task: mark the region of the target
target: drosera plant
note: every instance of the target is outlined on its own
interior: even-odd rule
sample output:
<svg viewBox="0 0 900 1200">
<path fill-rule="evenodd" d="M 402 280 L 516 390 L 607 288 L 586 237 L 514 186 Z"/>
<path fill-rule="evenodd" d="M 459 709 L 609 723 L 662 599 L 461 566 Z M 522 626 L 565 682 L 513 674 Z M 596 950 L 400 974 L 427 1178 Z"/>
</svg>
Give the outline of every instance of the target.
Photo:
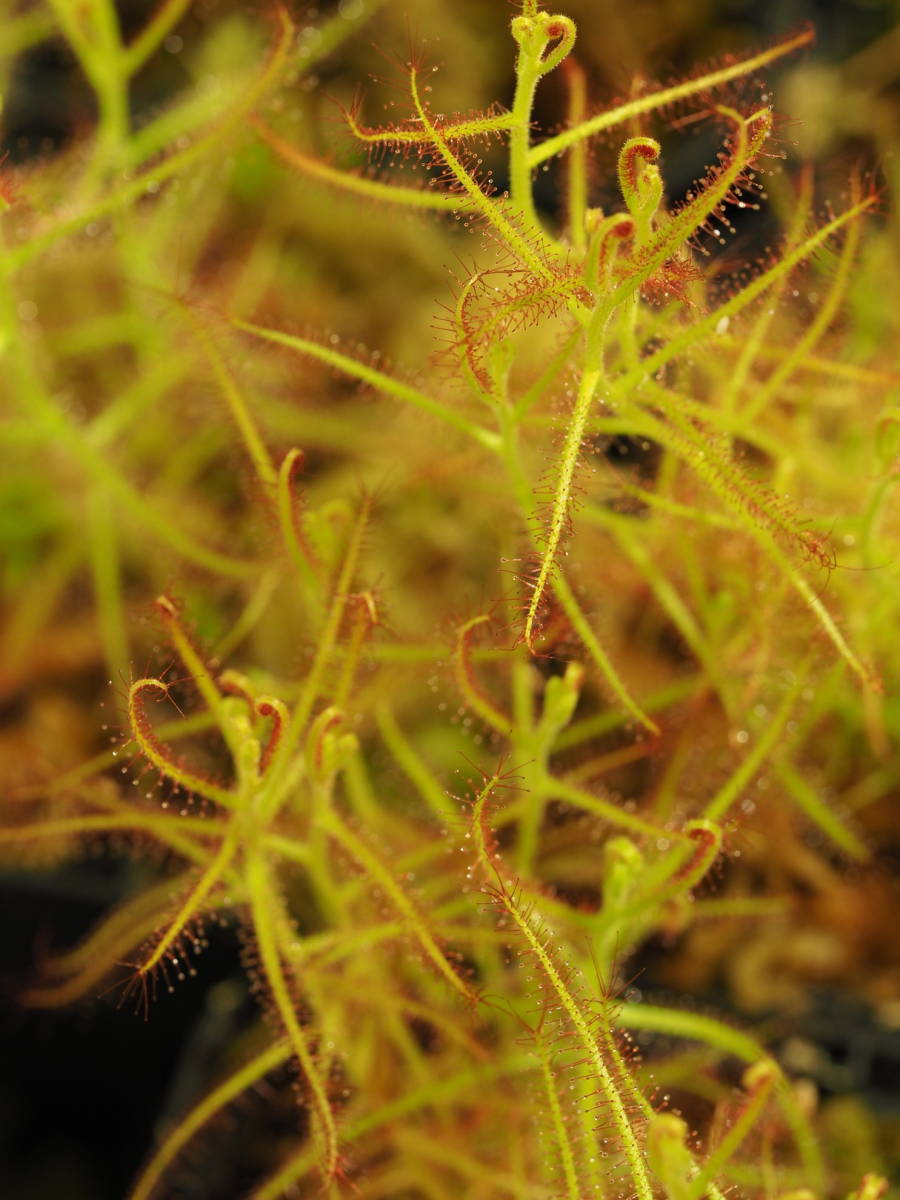
<svg viewBox="0 0 900 1200">
<path fill-rule="evenodd" d="M 533 566 L 522 575 L 526 593 L 522 638 L 534 652 L 551 592 L 579 633 L 616 696 L 652 732 L 656 725 L 637 709 L 613 663 L 583 619 L 559 561 L 570 524 L 581 450 L 588 434 L 600 426 L 596 413 L 614 413 L 630 436 L 648 438 L 695 472 L 797 591 L 836 650 L 863 682 L 878 686 L 796 562 L 829 569 L 834 557 L 826 542 L 789 503 L 744 474 L 728 448 L 733 437 L 750 434 L 735 417 L 686 387 L 662 387 L 663 373 L 695 352 L 762 296 L 778 293 L 793 272 L 838 234 L 849 231 L 876 205 L 876 194 L 855 189 L 847 209 L 799 240 L 733 295 L 711 309 L 698 299 L 702 276 L 693 253 L 704 233 L 721 241 L 732 210 L 758 207 L 760 159 L 767 153 L 774 126 L 770 106 L 743 113 L 725 103 L 712 105 L 708 115 L 726 127 L 726 138 L 717 163 L 682 203 L 666 213 L 659 142 L 646 136 L 626 139 L 618 156 L 617 177 L 625 208 L 609 215 L 578 206 L 556 239 L 539 223 L 532 197 L 531 176 L 536 165 L 598 133 L 695 95 L 702 97 L 809 43 L 804 33 L 765 53 L 584 121 L 545 144 L 530 145 L 531 107 L 538 79 L 562 63 L 575 42 L 572 19 L 527 6 L 511 27 L 518 46 L 516 95 L 512 111 L 455 121 L 432 119 L 423 102 L 420 67 L 410 65 L 412 119 L 384 130 L 366 129 L 348 112 L 352 133 L 372 148 L 416 153 L 439 166 L 441 190 L 414 191 L 351 175 L 345 182 L 351 190 L 396 203 L 457 209 L 468 223 L 476 219 L 505 258 L 504 266 L 466 278 L 448 322 L 452 343 L 473 395 L 489 410 L 488 425 L 440 414 L 498 455 L 514 486 L 523 519 L 531 531 Z M 542 505 L 528 484 L 521 447 L 529 412 L 565 368 L 576 373 L 575 399 Z M 515 332 L 538 322 L 548 311 L 568 313 L 575 336 L 548 374 L 535 380 L 517 404 L 507 394 Z M 236 327 L 320 359 L 434 413 L 435 402 L 314 343 L 235 318 Z M 459 145 L 495 135 L 508 135 L 510 192 L 493 196 L 491 184 L 468 169 Z M 257 122 L 257 127 L 289 164 L 306 171 L 308 162 Z M 662 314 L 640 302 L 646 294 L 664 301 Z M 807 353 L 827 326 L 822 320 L 802 348 Z M 572 184 L 568 195 L 581 205 L 584 182 Z M 796 357 L 776 374 L 783 380 L 799 364 Z M 570 169 L 584 171 L 584 160 L 578 156 Z"/>
<path fill-rule="evenodd" d="M 46 785 L 24 789 L 0 846 L 65 857 L 87 841 L 123 836 L 164 850 L 166 867 L 76 946 L 47 956 L 23 1001 L 51 1009 L 117 983 L 144 1005 L 198 969 L 211 923 L 236 924 L 266 1020 L 250 1054 L 166 1131 L 132 1187 L 132 1200 L 172 1194 L 183 1153 L 241 1096 L 288 1069 L 295 1085 L 294 1135 L 252 1187 L 254 1200 L 298 1194 L 626 1197 L 823 1196 L 837 1187 L 805 1097 L 759 1039 L 709 1015 L 635 1000 L 627 964 L 652 938 L 671 941 L 709 919 L 784 917 L 787 904 L 740 879 L 717 897 L 704 891 L 743 854 L 765 860 L 753 818 L 770 788 L 788 817 L 784 855 L 802 850 L 798 826 L 835 854 L 865 862 L 867 842 L 806 778 L 825 726 L 852 703 L 876 748 L 891 722 L 870 659 L 880 651 L 840 575 L 827 528 L 788 497 L 826 474 L 827 440 L 809 417 L 807 454 L 778 440 L 802 399 L 791 386 L 833 370 L 828 341 L 875 194 L 854 178 L 844 207 L 815 224 L 807 175 L 783 247 L 723 292 L 707 245 L 723 239 L 734 214 L 759 206 L 778 124 L 756 74 L 809 43 L 808 32 L 589 116 L 578 67 L 567 69 L 571 120 L 558 135 L 537 139 L 532 114 L 539 81 L 578 55 L 576 22 L 526 1 L 511 19 L 517 76 L 511 107 L 455 118 L 433 112 L 423 64 L 407 65 L 409 118 L 377 129 L 347 109 L 348 131 L 377 156 L 409 156 L 431 176 L 426 188 L 336 168 L 284 137 L 267 106 L 301 58 L 288 12 L 275 10 L 273 50 L 224 116 L 156 161 L 166 124 L 132 136 L 121 113 L 131 68 L 173 28 L 184 6 L 167 4 L 133 45 L 117 43 L 112 8 L 52 9 L 99 97 L 100 127 L 67 215 L 32 229 L 23 217 L 2 264 L 19 289 L 44 248 L 107 218 L 119 236 L 99 252 L 104 270 L 142 277 L 150 247 L 169 245 L 167 181 L 186 187 L 222 144 L 265 146 L 272 190 L 291 189 L 288 172 L 378 204 L 457 216 L 474 255 L 445 311 L 433 378 L 410 381 L 326 336 L 302 336 L 258 314 L 277 289 L 278 253 L 263 236 L 223 295 L 155 297 L 180 350 L 171 378 L 156 365 L 158 310 L 131 296 L 115 326 L 153 385 L 110 395 L 97 414 L 74 414 L 59 401 L 33 337 L 12 341 L 22 307 L 4 303 L 12 373 L 44 442 L 83 459 L 91 490 L 87 553 L 106 662 L 126 678 L 122 745 Z M 403 537 L 378 539 L 398 518 L 391 496 L 307 471 L 301 450 L 269 448 L 304 422 L 272 399 L 299 356 L 386 398 L 393 414 L 387 455 L 457 510 L 456 574 L 477 563 L 490 599 L 448 623 L 427 579 L 403 578 Z M 163 425 L 141 440 L 140 415 L 198 377 L 228 417 L 225 438 L 250 483 L 233 507 L 254 510 L 241 550 L 219 548 L 228 538 L 201 485 L 211 431 L 187 429 L 176 451 Z M 182 563 L 183 589 L 145 574 L 174 667 L 128 671 L 122 535 L 110 496 L 142 534 L 172 549 Z M 661 144 L 645 126 L 676 109 L 710 125 L 719 143 L 715 164 L 680 203 L 666 203 Z M 378 477 L 376 418 L 348 404 L 343 430 L 309 420 L 310 435 Z M 608 169 L 618 195 L 610 212 L 590 204 L 588 153 L 596 136 L 621 136 Z M 555 223 L 535 203 L 534 172 L 563 154 L 568 167 L 563 216 Z M 184 615 L 202 608 L 198 572 L 230 591 L 214 649 Z M 627 1031 L 701 1046 L 705 1072 L 673 1056 L 643 1066 Z M 796 339 L 793 291 L 833 248 L 816 317 Z M 612 443 L 656 448 L 655 477 L 615 472 L 597 452 Z M 444 622 L 439 645 L 398 631 L 390 610 L 407 604 Z M 56 550 L 51 575 L 60 594 L 85 548 L 71 536 Z M 885 487 L 879 479 L 859 519 L 869 553 Z M 509 190 L 496 191 L 483 159 L 502 143 Z M 708 1101 L 706 1121 L 681 1116 L 668 1090 Z M 738 1090 L 708 1066 L 728 1057 L 744 1064 Z M 125 791 L 99 776 L 125 757 L 134 787 Z M 453 724 L 431 712 L 439 685 L 453 694 Z M 163 467 L 155 495 L 137 487 L 147 462 Z M 289 668 L 299 622 L 309 654 L 299 670 Z M 102 328 L 77 329 L 79 352 L 105 341 Z M 412 414 L 428 423 L 430 451 L 403 422 Z M 854 1194 L 869 1200 L 886 1187 L 874 1171 Z M 462 484 L 439 465 L 445 452 L 464 462 Z M 853 382 L 879 386 L 891 378 L 874 366 Z M 663 652 L 674 633 L 683 648 L 677 671 Z M 260 367 L 262 386 L 239 366 L 238 353 Z M 203 239 L 192 245 L 199 292 Z M 132 458 L 111 449 L 129 431 Z M 462 797 L 451 772 L 467 762 Z"/>
<path fill-rule="evenodd" d="M 140 980 L 168 961 L 176 968 L 189 950 L 191 923 L 206 910 L 210 895 L 237 870 L 240 876 L 229 902 L 247 906 L 265 985 L 301 1070 L 303 1087 L 308 1094 L 324 1172 L 330 1177 L 338 1170 L 338 1138 L 328 1096 L 296 1011 L 298 978 L 291 978 L 291 921 L 272 879 L 272 856 L 278 845 L 266 842 L 288 800 L 303 811 L 312 828 L 306 838 L 295 836 L 288 841 L 288 855 L 304 861 L 311 855 L 310 880 L 323 891 L 318 903 L 326 911 L 334 906 L 326 859 L 326 842 L 330 838 L 366 872 L 416 930 L 426 953 L 447 981 L 464 996 L 475 998 L 376 852 L 349 827 L 329 798 L 344 758 L 354 750 L 353 736 L 342 732 L 343 716 L 339 708 L 330 705 L 310 721 L 319 673 L 332 647 L 326 638 L 319 645 L 319 657 L 292 712 L 274 697 L 254 697 L 249 682 L 232 671 L 224 675 L 217 689 L 184 632 L 171 601 L 163 596 L 158 603 L 176 648 L 220 730 L 234 761 L 235 786 L 229 790 L 201 779 L 171 758 L 153 733 L 144 709 L 147 692 L 168 693 L 168 685 L 158 677 L 136 680 L 129 689 L 129 714 L 134 738 L 145 757 L 179 789 L 204 798 L 228 814 L 214 855 L 149 953 L 137 967 Z M 345 590 L 353 575 L 360 537 L 353 530 L 328 626 L 335 631 L 350 600 Z M 298 807 L 297 794 L 306 779 L 310 793 Z M 253 718 L 270 726 L 262 737 L 253 727 Z M 361 596 L 361 600 L 368 616 L 371 600 Z M 352 657 L 342 670 L 352 673 Z M 299 755 L 298 741 L 306 739 Z"/>
<path fill-rule="evenodd" d="M 420 1088 L 389 1103 L 385 1112 L 431 1104 L 499 1074 L 514 1077 L 539 1065 L 555 1114 L 550 1149 L 526 1164 L 552 1188 L 557 1154 L 570 1196 L 603 1193 L 647 1195 L 678 1170 L 683 1186 L 716 1175 L 749 1133 L 775 1083 L 809 1169 L 821 1172 L 811 1132 L 785 1078 L 751 1039 L 681 1013 L 684 1032 L 766 1064 L 764 1086 L 754 1083 L 727 1145 L 704 1167 L 669 1130 L 673 1117 L 655 1113 L 612 1026 L 628 1016 L 604 991 L 592 997 L 577 965 L 562 966 L 560 955 L 576 912 L 504 866 L 491 823 L 506 825 L 515 811 L 509 804 L 491 817 L 489 807 L 502 794 L 527 800 L 513 771 L 501 768 L 486 779 L 471 805 L 471 844 L 460 847 L 502 920 L 493 937 L 478 907 L 453 895 L 460 867 L 451 846 L 420 837 L 424 826 L 413 821 L 402 840 L 411 850 L 391 862 L 372 836 L 385 837 L 385 814 L 352 774 L 359 744 L 332 703 L 312 718 L 313 698 L 337 644 L 325 640 L 293 706 L 256 692 L 250 680 L 230 668 L 214 678 L 169 596 L 156 605 L 173 647 L 229 751 L 234 777 L 227 782 L 205 776 L 163 742 L 147 713 L 150 697 L 167 697 L 173 685 L 157 675 L 137 679 L 129 686 L 129 717 L 134 746 L 178 800 L 180 812 L 148 791 L 140 806 L 100 792 L 85 813 L 4 830 L 7 845 L 128 830 L 166 846 L 186 867 L 119 908 L 84 944 L 45 962 L 43 979 L 24 998 L 38 1008 L 69 1001 L 129 959 L 128 987 L 146 1007 L 161 983 L 170 989 L 194 970 L 210 923 L 236 915 L 246 927 L 255 974 L 274 1028 L 273 1041 L 211 1092 L 167 1137 L 139 1179 L 132 1196 L 151 1196 L 187 1140 L 244 1090 L 289 1061 L 296 1065 L 302 1102 L 311 1115 L 309 1142 L 253 1194 L 274 1197 L 313 1171 L 330 1180 L 370 1178 L 354 1141 L 387 1118 L 367 1112 L 347 1127 L 338 1079 L 365 1090 L 355 1031 L 361 984 L 346 977 L 361 946 L 381 952 L 365 960 L 363 1010 L 377 1015 L 378 1037 L 405 1061 L 412 1052 L 399 1013 L 429 1022 L 473 1063 L 457 1076 L 431 1078 L 433 1051 Z M 559 780 L 569 802 L 631 832 L 606 842 L 603 906 L 581 924 L 593 925 L 593 968 L 612 972 L 612 946 L 601 930 L 615 927 L 620 954 L 673 904 L 689 896 L 719 855 L 722 828 L 706 818 L 666 831 Z M 542 977 L 532 1055 L 522 1055 L 518 1036 L 505 1056 L 490 1055 L 488 1033 L 497 1016 L 520 1025 L 521 982 L 494 996 L 476 985 L 475 978 L 499 980 L 511 935 Z M 580 668 L 547 682 L 542 716 L 532 730 L 510 730 L 516 744 L 542 755 L 571 718 L 583 680 Z M 301 938 L 286 900 L 291 871 L 305 876 L 324 931 Z M 327 621 L 334 629 L 357 598 L 345 590 L 355 571 L 358 529 L 353 529 Z M 387 736 L 404 770 L 439 788 L 396 731 Z M 674 848 L 649 867 L 633 835 L 659 839 L 665 831 Z M 445 900 L 427 905 L 408 886 L 410 869 L 427 867 L 427 889 Z M 462 1006 L 479 1017 L 477 1031 L 452 1033 Z M 448 944 L 468 944 L 476 967 L 463 968 Z M 487 1167 L 475 1159 L 451 1165 L 473 1180 Z M 607 1133 L 596 1112 L 598 1099 L 609 1114 Z M 642 1005 L 644 1028 L 654 1028 L 654 1012 Z M 387 822 L 396 844 L 401 822 L 391 816 Z M 333 1059 L 322 1047 L 344 1047 Z M 409 937 L 419 950 L 410 962 Z M 337 678 L 349 676 L 346 658 Z M 396 940 L 399 959 L 386 950 Z M 519 1188 L 533 1187 L 526 1172 Z M 667 1029 L 665 1009 L 656 1018 Z"/>
</svg>

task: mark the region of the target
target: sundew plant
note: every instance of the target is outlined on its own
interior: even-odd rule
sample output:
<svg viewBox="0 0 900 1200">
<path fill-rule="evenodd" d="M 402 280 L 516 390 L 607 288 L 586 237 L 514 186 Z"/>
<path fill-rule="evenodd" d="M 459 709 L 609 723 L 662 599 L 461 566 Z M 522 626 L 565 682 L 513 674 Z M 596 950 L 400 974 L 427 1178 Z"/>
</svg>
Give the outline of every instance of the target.
<svg viewBox="0 0 900 1200">
<path fill-rule="evenodd" d="M 811 164 L 790 165 L 792 127 L 776 109 L 768 75 L 802 58 L 815 37 L 809 28 L 660 82 L 636 78 L 617 101 L 598 95 L 579 49 L 595 35 L 591 5 L 555 14 L 530 1 L 483 6 L 485 45 L 446 4 L 427 5 L 410 31 L 400 5 L 359 0 L 326 19 L 276 4 L 262 12 L 168 1 L 127 29 L 110 0 L 52 0 L 4 17 L 8 82 L 29 50 L 55 38 L 83 79 L 89 117 L 64 145 L 29 156 L 16 143 L 0 169 L 4 640 L 0 684 L 22 714 L 7 771 L 0 845 L 7 868 L 44 876 L 92 855 L 132 858 L 127 894 L 74 945 L 47 934 L 17 1001 L 39 1011 L 95 1000 L 134 1007 L 136 1041 L 175 989 L 199 987 L 209 940 L 232 933 L 257 1016 L 216 1049 L 216 1066 L 177 1115 L 168 1115 L 130 1189 L 131 1200 L 194 1195 L 720 1200 L 724 1197 L 877 1200 L 897 1159 L 861 1098 L 849 1128 L 813 1066 L 781 1052 L 761 1016 L 804 1012 L 811 986 L 849 990 L 874 1011 L 898 1002 L 890 878 L 878 848 L 897 836 L 886 803 L 896 785 L 898 367 L 890 339 L 896 272 L 891 179 L 852 165 L 830 195 Z M 512 90 L 484 108 L 490 54 L 505 26 Z M 667 159 L 687 139 L 708 161 L 679 196 L 667 176 Z M 167 53 L 182 72 L 138 112 L 135 98 Z M 222 1143 L 215 1133 L 254 1093 L 265 1111 Z M 204 1172 L 204 1153 L 236 1160 L 230 1183 Z"/>
</svg>

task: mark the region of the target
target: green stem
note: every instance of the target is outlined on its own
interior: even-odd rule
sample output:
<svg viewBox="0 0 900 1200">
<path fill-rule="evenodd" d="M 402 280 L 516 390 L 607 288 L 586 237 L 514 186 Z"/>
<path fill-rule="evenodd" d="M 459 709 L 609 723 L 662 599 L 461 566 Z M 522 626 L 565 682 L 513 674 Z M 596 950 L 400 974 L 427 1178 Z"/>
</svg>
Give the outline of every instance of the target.
<svg viewBox="0 0 900 1200">
<path fill-rule="evenodd" d="M 252 847 L 247 855 L 246 878 L 252 917 L 261 963 L 278 1017 L 285 1029 L 291 1048 L 299 1063 L 310 1098 L 323 1172 L 328 1179 L 334 1175 L 338 1164 L 338 1138 L 334 1119 L 323 1081 L 313 1058 L 306 1035 L 297 1017 L 297 1006 L 284 969 L 280 942 L 281 902 L 271 888 L 269 868 L 260 850 Z"/>
<path fill-rule="evenodd" d="M 417 78 L 414 70 L 411 74 L 411 91 L 420 122 L 464 193 L 469 199 L 472 209 L 481 215 L 516 255 L 541 279 L 551 279 L 553 273 L 514 223 L 504 214 L 499 205 L 489 197 L 467 171 L 444 137 L 428 117 L 419 97 Z"/>
<path fill-rule="evenodd" d="M 534 581 L 525 624 L 524 639 L 529 648 L 533 650 L 538 627 L 540 608 L 555 565 L 558 552 L 566 529 L 575 471 L 580 455 L 587 420 L 597 391 L 603 378 L 601 368 L 597 366 L 584 372 L 581 378 L 574 410 L 567 429 L 558 471 L 558 477 L 537 575 Z"/>
<path fill-rule="evenodd" d="M 536 86 L 541 74 L 536 64 L 523 48 L 520 52 L 517 64 L 515 93 L 512 111 L 512 122 L 509 138 L 510 190 L 513 208 L 521 214 L 530 227 L 539 227 L 531 186 L 531 170 L 529 162 L 531 114 Z"/>
<path fill-rule="evenodd" d="M 137 36 L 124 50 L 123 71 L 132 76 L 156 50 L 166 36 L 188 10 L 191 0 L 163 0 L 150 19 Z"/>
<path fill-rule="evenodd" d="M 476 425 L 461 415 L 422 392 L 352 358 L 313 341 L 280 332 L 234 318 L 231 322 L 235 327 L 253 335 L 284 346 L 318 360 L 337 370 L 403 402 L 427 412 L 468 435 L 488 449 L 496 450 L 500 441 L 497 435 Z"/>
<path fill-rule="evenodd" d="M 814 36 L 808 29 L 766 51 L 678 85 L 648 93 L 636 99 L 604 112 L 537 145 L 530 152 L 530 164 L 532 169 L 581 141 L 618 125 L 625 124 L 644 114 L 676 103 L 689 97 L 699 95 L 724 85 L 735 79 L 750 75 L 771 63 L 809 44 Z"/>
<path fill-rule="evenodd" d="M 566 615 L 597 669 L 627 713 L 654 736 L 660 732 L 658 726 L 634 700 L 593 630 L 562 570 L 557 569 L 552 581 L 554 592 Z M 512 413 L 502 413 L 501 455 L 512 482 L 521 513 L 526 524 L 533 526 L 536 503 L 521 460 L 517 422 Z"/>
</svg>

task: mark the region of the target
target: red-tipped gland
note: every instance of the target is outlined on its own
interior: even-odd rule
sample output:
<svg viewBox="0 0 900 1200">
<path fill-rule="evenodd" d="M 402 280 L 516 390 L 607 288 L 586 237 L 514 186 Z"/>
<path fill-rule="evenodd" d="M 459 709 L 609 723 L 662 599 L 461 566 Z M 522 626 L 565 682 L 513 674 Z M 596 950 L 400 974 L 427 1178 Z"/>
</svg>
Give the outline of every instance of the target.
<svg viewBox="0 0 900 1200">
<path fill-rule="evenodd" d="M 376 601 L 371 590 L 359 593 L 353 593 L 348 598 L 348 606 L 353 606 L 357 614 L 357 619 L 361 620 L 369 629 L 377 626 L 380 622 Z"/>
<path fill-rule="evenodd" d="M 546 74 L 553 70 L 565 60 L 573 48 L 576 37 L 576 27 L 573 21 L 567 16 L 560 14 L 547 15 L 542 13 L 539 17 L 545 42 L 541 50 L 540 67 L 542 74 Z M 549 43 L 556 43 L 553 47 Z"/>
<path fill-rule="evenodd" d="M 768 1091 L 775 1083 L 779 1077 L 780 1073 L 778 1066 L 770 1059 L 762 1059 L 747 1068 L 743 1074 L 741 1082 L 744 1089 L 753 1096 L 763 1091 Z"/>
<path fill-rule="evenodd" d="M 655 139 L 644 137 L 635 137 L 625 143 L 619 155 L 618 172 L 623 193 L 627 201 L 627 192 L 637 189 L 640 184 L 641 163 L 657 163 L 661 154 L 661 147 Z"/>
<path fill-rule="evenodd" d="M 555 69 L 570 53 L 575 41 L 576 27 L 571 18 L 562 14 L 548 14 L 540 11 L 535 17 L 517 16 L 511 21 L 511 32 L 521 51 L 520 63 L 524 61 L 543 75 Z"/>
<path fill-rule="evenodd" d="M 161 594 L 155 601 L 155 606 L 165 625 L 174 648 L 210 709 L 215 710 L 221 695 L 213 681 L 215 673 L 206 659 L 203 651 L 197 644 L 182 618 L 181 607 L 173 598 L 166 594 Z"/>
<path fill-rule="evenodd" d="M 330 733 L 344 722 L 345 718 L 343 712 L 334 706 L 330 706 L 320 713 L 312 725 L 308 736 L 306 749 L 307 761 L 314 775 L 321 776 L 327 773 L 328 767 L 327 756 L 327 748 Z"/>
<path fill-rule="evenodd" d="M 584 270 L 586 285 L 594 292 L 605 290 L 613 265 L 624 242 L 634 237 L 636 230 L 636 223 L 628 213 L 618 213 L 597 222 L 594 227 L 589 244 Z"/>
<path fill-rule="evenodd" d="M 128 697 L 128 712 L 133 736 L 142 754 L 159 772 L 184 791 L 195 793 L 226 807 L 233 803 L 234 797 L 230 791 L 184 766 L 173 755 L 169 747 L 158 739 L 152 724 L 144 709 L 144 695 L 149 689 L 170 698 L 169 686 L 165 681 L 153 677 L 139 679 L 130 685 Z"/>
<path fill-rule="evenodd" d="M 663 185 L 662 176 L 657 163 L 661 153 L 659 143 L 649 137 L 630 138 L 621 149 L 618 161 L 618 180 L 627 209 L 635 219 L 639 241 L 645 241 L 649 236 L 652 220 L 661 204 L 663 196 Z"/>
<path fill-rule="evenodd" d="M 687 890 L 693 889 L 704 877 L 712 866 L 721 851 L 723 836 L 722 828 L 714 822 L 704 819 L 699 819 L 686 823 L 683 833 L 695 843 L 695 848 L 691 857 L 678 872 L 674 880 L 683 886 Z"/>
<path fill-rule="evenodd" d="M 475 629 L 482 625 L 490 624 L 493 619 L 489 614 L 483 614 L 469 620 L 458 629 L 457 634 L 456 652 L 454 656 L 457 680 L 463 696 L 470 708 L 488 724 L 501 731 L 507 731 L 512 728 L 512 721 L 491 699 L 483 689 L 475 673 L 471 659 L 471 642 Z"/>
<path fill-rule="evenodd" d="M 284 457 L 282 467 L 286 472 L 286 477 L 287 481 L 291 486 L 295 485 L 297 476 L 302 470 L 305 464 L 305 454 L 302 449 L 294 447 L 287 451 Z"/>
<path fill-rule="evenodd" d="M 305 454 L 300 448 L 292 448 L 286 453 L 279 469 L 278 486 L 278 504 L 282 535 L 292 551 L 298 553 L 312 568 L 317 565 L 316 556 L 307 538 L 303 523 L 301 499 L 297 479 L 305 464 Z"/>
<path fill-rule="evenodd" d="M 130 685 L 128 700 L 129 717 L 135 736 L 139 733 L 157 745 L 152 724 L 144 709 L 144 693 L 149 690 L 157 692 L 163 697 L 170 699 L 175 703 L 171 696 L 168 682 L 155 677 L 149 677 L 136 680 Z"/>
<path fill-rule="evenodd" d="M 142 753 L 158 770 L 169 778 L 179 782 L 181 773 L 178 762 L 172 757 L 169 748 L 158 739 L 144 706 L 144 696 L 147 691 L 153 691 L 164 697 L 170 697 L 169 685 L 159 678 L 142 678 L 131 684 L 128 696 L 128 712 L 132 733 Z"/>
<path fill-rule="evenodd" d="M 268 697 L 262 697 L 255 703 L 255 710 L 258 716 L 272 719 L 273 724 L 260 758 L 259 769 L 261 775 L 265 774 L 269 767 L 279 744 L 288 719 L 288 714 L 285 705 L 279 699 Z"/>
<path fill-rule="evenodd" d="M 180 608 L 177 602 L 171 597 L 165 594 L 161 594 L 154 602 L 154 606 L 163 619 L 168 622 L 180 622 Z"/>
<path fill-rule="evenodd" d="M 218 676 L 216 681 L 220 691 L 228 695 L 239 697 L 244 700 L 252 711 L 257 703 L 249 681 L 243 674 L 232 669 L 228 669 Z"/>
</svg>

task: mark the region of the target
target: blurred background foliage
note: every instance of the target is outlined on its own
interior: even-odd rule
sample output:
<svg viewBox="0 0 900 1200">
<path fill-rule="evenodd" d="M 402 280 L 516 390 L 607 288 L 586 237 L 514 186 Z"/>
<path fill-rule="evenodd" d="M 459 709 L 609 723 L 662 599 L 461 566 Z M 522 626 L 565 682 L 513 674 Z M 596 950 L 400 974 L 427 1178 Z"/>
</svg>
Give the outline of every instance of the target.
<svg viewBox="0 0 900 1200">
<path fill-rule="evenodd" d="M 105 197 L 172 143 L 222 122 L 258 73 L 273 32 L 267 5 L 198 0 L 133 77 L 127 156 L 91 179 L 79 169 L 97 121 L 96 99 L 49 6 L 8 1 L 0 18 L 3 183 L 27 201 L 5 216 L 11 241 L 50 229 L 46 247 L 18 266 L 14 302 L 34 355 L 4 376 L 0 534 L 4 626 L 0 667 L 0 768 L 8 787 L 41 783 L 106 750 L 120 723 L 115 704 L 131 673 L 163 655 L 148 603 L 167 586 L 178 590 L 202 639 L 226 657 L 272 537 L 207 367 L 200 363 L 173 293 L 217 312 L 264 313 L 270 324 L 339 339 L 340 347 L 422 374 L 434 347 L 436 302 L 449 294 L 448 265 L 470 253 L 465 231 L 451 221 L 402 215 L 289 173 L 241 122 L 161 196 L 134 199 L 148 210 L 140 227 L 100 212 Z M 777 804 L 764 808 L 768 848 L 750 845 L 731 874 L 765 875 L 770 892 L 794 892 L 802 911 L 746 938 L 744 926 L 711 922 L 641 952 L 643 991 L 767 1022 L 784 1062 L 820 1089 L 835 1160 L 848 1182 L 872 1167 L 897 1172 L 900 1137 L 900 975 L 895 924 L 900 856 L 896 763 L 860 747 L 900 728 L 894 682 L 900 659 L 888 617 L 896 611 L 897 564 L 892 563 L 881 602 L 885 617 L 853 631 L 888 683 L 880 734 L 836 687 L 828 693 L 821 774 L 877 850 L 875 860 L 854 867 L 795 837 Z M 895 200 L 900 186 L 900 4 L 893 0 L 817 3 L 800 0 L 570 0 L 592 107 L 659 80 L 677 79 L 711 58 L 752 49 L 811 21 L 818 32 L 815 49 L 772 70 L 787 170 L 770 181 L 774 212 L 800 163 L 815 162 L 817 205 L 840 200 L 854 165 L 877 175 L 886 194 L 849 286 L 845 358 L 866 364 L 896 335 L 900 242 Z M 146 1027 L 109 1003 L 58 1014 L 25 1013 L 10 1003 L 0 1097 L 0 1190 L 5 1197 L 120 1198 L 160 1123 L 204 1087 L 213 1057 L 251 1018 L 232 940 L 223 932 L 204 959 L 203 977 L 157 1005 Z M 492 486 L 473 472 L 470 449 L 441 443 L 442 431 L 416 413 L 381 412 L 374 398 L 323 369 L 231 340 L 228 364 L 262 408 L 273 449 L 303 446 L 309 505 L 335 518 L 363 483 L 377 493 L 378 523 L 367 550 L 369 574 L 383 590 L 390 627 L 409 640 L 445 642 L 453 622 L 501 592 Z M 363 4 L 345 0 L 298 11 L 297 65 L 263 104 L 263 116 L 309 153 L 345 168 L 366 163 L 339 117 L 363 83 L 361 116 L 372 124 L 407 114 L 402 65 L 410 51 L 438 67 L 429 100 L 447 114 L 509 102 L 513 80 L 506 0 Z M 10 996 L 44 941 L 71 942 L 154 864 L 132 861 L 107 844 L 81 862 L 3 865 L 4 975 Z M 301 612 L 278 600 L 239 648 L 259 669 L 283 676 L 309 656 Z M 686 192 L 712 153 L 709 131 L 653 129 L 662 135 L 671 194 Z M 855 488 L 823 461 L 815 501 L 840 538 L 853 535 L 846 502 Z M 723 268 L 761 256 L 775 226 L 767 211 L 747 218 L 722 253 Z M 550 131 L 566 117 L 562 83 L 552 76 L 541 88 L 536 117 Z M 17 371 L 37 370 L 50 403 L 28 412 L 16 403 Z M 703 737 L 678 749 L 698 766 L 725 731 L 703 713 Z M 124 2 L 118 7 L 125 42 L 146 25 L 155 5 Z M 428 687 L 445 712 L 459 705 L 446 667 L 437 667 Z M 557 211 L 563 175 L 553 168 L 537 193 L 544 213 Z M 453 740 L 439 721 L 418 729 L 423 754 Z M 647 685 L 671 682 L 672 671 L 650 660 L 631 664 Z M 613 175 L 596 172 L 593 202 L 614 202 Z M 58 223 L 94 204 L 99 214 L 65 236 Z M 648 786 L 637 765 L 617 779 L 623 794 Z M 632 570 L 620 569 L 624 597 L 640 595 Z M 397 678 L 401 709 L 421 693 Z M 862 585 L 850 575 L 833 581 L 840 595 Z M 165 523 L 147 533 L 145 500 Z M 501 189 L 503 163 L 485 154 Z M 862 460 L 847 441 L 848 470 Z M 897 515 L 884 517 L 896 545 Z"/>
</svg>

